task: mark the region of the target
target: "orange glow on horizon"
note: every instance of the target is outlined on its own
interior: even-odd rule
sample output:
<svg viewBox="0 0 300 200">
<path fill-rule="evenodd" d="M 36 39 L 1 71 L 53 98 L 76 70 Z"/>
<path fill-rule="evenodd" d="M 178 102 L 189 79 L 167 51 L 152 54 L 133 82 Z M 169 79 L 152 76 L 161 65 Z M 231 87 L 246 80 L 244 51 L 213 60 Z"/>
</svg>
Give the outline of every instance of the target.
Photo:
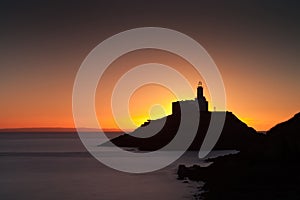
<svg viewBox="0 0 300 200">
<path fill-rule="evenodd" d="M 99 122 L 102 127 L 108 126 L 109 127 L 118 127 L 116 120 L 122 124 L 122 129 L 134 129 L 149 119 L 156 119 L 171 114 L 171 102 L 177 100 L 171 91 L 165 87 L 154 84 L 146 85 L 142 86 L 134 92 L 129 101 L 129 105 L 128 106 L 126 100 L 122 99 L 118 101 L 119 108 L 125 109 L 128 107 L 129 111 L 129 115 L 126 115 L 126 110 L 122 112 L 123 114 L 118 116 L 114 119 L 111 108 L 111 101 L 113 88 L 122 75 L 134 67 L 147 63 L 162 63 L 175 69 L 185 76 L 191 85 L 195 85 L 194 91 L 198 82 L 200 76 L 190 65 L 187 61 L 172 54 L 164 51 L 151 50 L 136 51 L 131 52 L 121 57 L 111 64 L 99 82 L 98 89 L 96 96 L 96 108 Z M 193 96 L 182 95 L 187 99 L 191 99 L 195 98 L 195 91 L 194 92 Z M 151 74 L 147 74 L 147 76 L 155 76 L 156 71 Z M 180 85 L 177 86 L 180 90 Z M 160 107 L 156 105 L 162 105 Z"/>
<path fill-rule="evenodd" d="M 27 77 L 19 77 L 20 84 L 7 85 L 4 95 L 1 100 L 0 128 L 47 127 L 74 127 L 72 112 L 72 89 L 76 70 L 67 77 L 57 74 L 51 76 L 46 74 L 44 78 L 38 78 L 33 74 L 28 74 Z M 257 130 L 267 130 L 278 123 L 287 120 L 299 111 L 300 106 L 298 101 L 293 101 L 287 94 L 293 94 L 293 90 L 282 85 L 278 84 L 275 76 L 266 78 L 257 76 L 258 80 L 254 82 L 251 76 L 241 76 L 239 71 L 229 71 L 220 70 L 224 80 L 227 98 L 227 110 L 232 112 L 249 126 L 253 127 Z M 190 84 L 195 86 L 194 96 L 189 96 L 183 93 L 184 98 L 179 100 L 193 99 L 196 95 L 196 89 L 198 81 L 202 79 L 187 61 L 179 57 L 167 52 L 148 49 L 150 50 L 137 51 L 126 54 L 115 61 L 107 70 L 99 83 L 95 99 L 97 115 L 102 128 L 116 130 L 119 128 L 112 115 L 111 106 L 111 93 L 115 84 L 122 75 L 132 67 L 146 63 L 151 63 L 155 62 L 164 64 L 177 70 L 189 80 Z M 177 99 L 168 89 L 154 84 L 150 84 L 137 89 L 133 94 L 129 101 L 129 110 L 132 123 L 127 115 L 121 116 L 115 116 L 124 124 L 128 126 L 119 127 L 130 130 L 137 127 L 148 119 L 154 119 L 171 114 L 171 103 Z M 209 93 L 204 82 L 204 94 L 209 102 L 209 110 L 213 111 L 213 104 L 210 100 Z M 233 63 L 221 57 L 216 64 L 225 66 Z M 272 84 L 270 91 L 261 88 L 267 84 L 267 82 L 277 83 L 277 84 Z M 120 100 L 118 105 L 127 107 L 126 102 Z M 151 113 L 151 107 L 158 104 L 163 107 L 155 106 Z M 276 88 L 276 92 L 273 92 L 272 87 Z M 297 96 L 293 99 L 297 100 Z"/>
</svg>

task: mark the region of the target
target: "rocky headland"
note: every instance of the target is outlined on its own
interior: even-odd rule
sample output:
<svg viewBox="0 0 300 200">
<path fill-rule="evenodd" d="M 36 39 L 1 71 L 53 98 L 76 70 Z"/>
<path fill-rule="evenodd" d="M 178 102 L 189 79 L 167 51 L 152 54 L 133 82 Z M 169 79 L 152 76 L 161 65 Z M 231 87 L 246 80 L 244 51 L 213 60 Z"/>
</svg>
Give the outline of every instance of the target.
<svg viewBox="0 0 300 200">
<path fill-rule="evenodd" d="M 206 199 L 210 200 L 221 199 L 265 199 L 299 199 L 300 195 L 300 164 L 299 160 L 300 152 L 299 150 L 300 146 L 300 112 L 292 118 L 285 122 L 278 124 L 266 133 L 266 138 L 260 146 L 254 146 L 255 151 L 242 151 L 235 155 L 230 155 L 208 160 L 206 161 L 213 162 L 209 167 L 201 167 L 197 165 L 189 167 L 182 165 L 179 166 L 177 174 L 179 179 L 188 179 L 196 181 L 202 181 L 206 183 L 201 190 L 206 192 L 195 196 L 196 199 Z"/>
</svg>

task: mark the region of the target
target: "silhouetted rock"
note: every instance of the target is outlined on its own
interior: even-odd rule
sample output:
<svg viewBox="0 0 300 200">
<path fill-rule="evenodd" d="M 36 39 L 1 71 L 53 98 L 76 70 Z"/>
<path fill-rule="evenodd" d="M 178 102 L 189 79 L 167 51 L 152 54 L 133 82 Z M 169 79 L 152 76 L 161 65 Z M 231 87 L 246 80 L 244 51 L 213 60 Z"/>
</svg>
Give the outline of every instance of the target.
<svg viewBox="0 0 300 200">
<path fill-rule="evenodd" d="M 153 151 L 161 148 L 168 144 L 175 136 L 178 130 L 180 122 L 180 113 L 176 113 L 161 119 L 151 121 L 146 123 L 129 135 L 127 134 L 118 137 L 112 140 L 114 144 L 120 147 L 136 147 L 142 150 L 146 150 Z M 226 112 L 225 122 L 220 138 L 216 144 L 214 149 L 231 149 L 239 150 L 252 151 L 254 146 L 257 147 L 263 142 L 265 135 L 257 133 L 254 129 L 249 127 L 244 123 L 238 119 L 235 115 L 230 112 Z M 201 112 L 200 115 L 199 127 L 197 133 L 197 134 L 189 148 L 189 150 L 199 150 L 202 144 L 207 132 L 211 117 L 212 112 Z M 154 132 L 158 129 L 158 133 L 151 137 L 145 138 L 138 138 L 149 132 Z M 165 120 L 165 123 L 161 130 L 155 124 L 161 125 Z M 220 112 L 214 114 L 225 114 Z M 185 134 L 189 134 L 188 132 Z"/>
<path fill-rule="evenodd" d="M 189 180 L 204 181 L 205 185 L 200 189 L 206 191 L 201 197 L 207 200 L 230 199 L 257 199 L 255 200 L 275 199 L 279 200 L 284 199 L 292 200 L 299 199 L 300 190 L 299 186 L 300 182 L 300 163 L 298 159 L 300 155 L 299 150 L 300 143 L 299 139 L 300 115 L 298 112 L 294 117 L 287 121 L 277 125 L 267 132 L 267 141 L 264 141 L 265 152 L 257 151 L 257 154 L 247 151 L 242 151 L 235 155 L 230 155 L 207 160 L 213 163 L 208 167 L 204 167 L 197 166 L 187 167 L 183 165 L 179 166 L 177 174 L 182 179 L 188 178 Z"/>
<path fill-rule="evenodd" d="M 207 131 L 210 125 L 211 117 L 215 119 L 219 120 L 225 116 L 225 121 L 223 129 L 218 141 L 214 147 L 214 149 L 224 149 L 237 150 L 251 152 L 257 151 L 263 142 L 264 141 L 265 135 L 256 132 L 254 129 L 249 127 L 230 112 L 208 112 L 208 103 L 203 95 L 203 89 L 202 84 L 200 81 L 197 88 L 197 97 L 192 100 L 172 102 L 172 114 L 166 117 L 156 120 L 148 121 L 143 124 L 130 135 L 126 134 L 113 139 L 111 142 L 120 147 L 135 147 L 141 150 L 152 151 L 160 149 L 170 143 L 177 133 L 180 128 L 182 121 L 185 126 L 184 133 L 188 136 L 194 132 L 193 125 L 198 125 L 197 133 L 194 139 L 188 149 L 191 150 L 199 150 L 206 136 Z M 171 147 L 171 150 L 183 150 L 180 144 L 176 147 Z M 200 119 L 196 118 L 198 113 Z"/>
<path fill-rule="evenodd" d="M 260 200 L 271 199 L 275 199 L 279 200 L 284 199 L 293 200 L 299 198 L 300 190 L 299 186 L 300 180 L 300 171 L 299 173 L 300 164 L 296 162 L 290 162 L 284 163 L 269 161 L 256 160 L 252 157 L 248 158 L 240 154 L 232 155 L 221 157 L 214 159 L 214 163 L 207 167 L 203 167 L 197 166 L 187 167 L 183 165 L 178 170 L 178 176 L 182 179 L 188 178 L 189 180 L 202 181 L 206 184 L 200 190 L 205 192 L 201 194 L 201 199 L 209 200 L 230 199 L 238 200 L 253 199 Z"/>
<path fill-rule="evenodd" d="M 201 168 L 200 166 L 196 165 L 190 166 L 192 167 L 187 167 L 184 165 L 179 165 L 177 173 L 178 177 L 179 180 L 183 180 L 183 179 L 187 178 L 191 180 L 195 180 L 197 181 L 201 179 L 206 172 L 205 172 L 207 168 Z"/>
<path fill-rule="evenodd" d="M 292 118 L 275 126 L 268 131 L 267 134 L 267 139 L 265 156 L 269 159 L 274 159 L 289 160 L 298 159 L 298 158 L 300 154 L 300 113 L 298 113 Z"/>
</svg>

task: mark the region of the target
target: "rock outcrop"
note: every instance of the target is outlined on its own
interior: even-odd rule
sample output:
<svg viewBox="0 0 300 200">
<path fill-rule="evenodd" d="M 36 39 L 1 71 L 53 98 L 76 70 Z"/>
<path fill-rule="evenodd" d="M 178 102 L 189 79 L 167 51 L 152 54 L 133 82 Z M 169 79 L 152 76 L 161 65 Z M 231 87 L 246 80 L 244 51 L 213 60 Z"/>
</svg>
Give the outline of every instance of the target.
<svg viewBox="0 0 300 200">
<path fill-rule="evenodd" d="M 130 134 L 125 134 L 114 139 L 112 141 L 114 144 L 120 147 L 135 147 L 144 150 L 153 151 L 161 148 L 168 144 L 175 136 L 178 130 L 180 122 L 180 114 L 173 114 L 164 118 L 148 122 L 144 124 L 139 128 Z M 226 116 L 224 126 L 220 137 L 214 148 L 215 149 L 230 149 L 247 151 L 251 151 L 256 147 L 260 146 L 264 139 L 265 135 L 257 133 L 253 128 L 249 127 L 244 123 L 237 118 L 234 114 L 230 112 L 226 112 Z M 212 112 L 201 112 L 197 134 L 189 148 L 189 150 L 199 150 L 202 144 L 208 128 L 210 121 Z M 151 131 L 155 132 L 158 129 L 158 133 L 150 137 L 144 138 L 140 138 L 143 134 L 147 135 Z M 164 125 L 162 128 L 156 128 L 163 123 Z M 185 134 L 189 134 L 188 132 Z"/>
<path fill-rule="evenodd" d="M 201 199 L 211 200 L 224 199 L 255 199 L 259 200 L 272 199 L 286 199 L 293 200 L 299 198 L 300 191 L 299 187 L 300 179 L 300 163 L 299 158 L 300 154 L 299 150 L 300 144 L 299 136 L 300 124 L 300 112 L 288 121 L 278 124 L 267 132 L 267 140 L 263 143 L 264 149 L 260 148 L 261 151 L 256 154 L 254 152 L 242 151 L 235 155 L 224 156 L 209 160 L 212 164 L 208 167 L 202 167 L 195 165 L 188 167 L 180 165 L 177 172 L 179 179 L 187 179 L 206 182 L 204 186 L 201 190 L 207 191 L 201 194 Z"/>
<path fill-rule="evenodd" d="M 298 158 L 300 154 L 300 112 L 290 119 L 275 126 L 269 130 L 266 134 L 267 136 L 265 156 L 269 159 L 270 159 L 293 160 Z"/>
</svg>

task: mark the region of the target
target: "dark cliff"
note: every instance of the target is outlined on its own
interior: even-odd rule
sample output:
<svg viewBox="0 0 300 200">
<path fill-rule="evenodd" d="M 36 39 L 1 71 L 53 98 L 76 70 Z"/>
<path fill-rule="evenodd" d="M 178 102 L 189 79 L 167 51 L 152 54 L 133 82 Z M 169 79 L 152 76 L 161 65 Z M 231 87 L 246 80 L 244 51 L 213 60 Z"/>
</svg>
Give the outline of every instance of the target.
<svg viewBox="0 0 300 200">
<path fill-rule="evenodd" d="M 132 133 L 130 135 L 126 134 L 118 137 L 112 140 L 114 144 L 120 147 L 135 147 L 141 150 L 146 150 L 153 151 L 159 149 L 163 147 L 171 141 L 177 133 L 180 122 L 180 114 L 174 114 L 158 120 L 147 122 Z M 253 129 L 249 127 L 244 123 L 237 118 L 234 114 L 230 112 L 226 112 L 226 116 L 224 126 L 220 137 L 214 148 L 215 149 L 230 149 L 250 151 L 255 147 L 261 144 L 265 137 L 266 136 L 258 133 Z M 197 134 L 189 148 L 189 150 L 199 150 L 202 144 L 208 128 L 210 121 L 212 113 L 206 111 L 200 113 L 199 127 L 198 128 Z M 150 137 L 144 138 L 137 138 L 143 134 L 147 134 L 148 132 L 155 131 L 155 124 L 160 124 L 164 122 L 165 119 L 165 125 L 154 135 Z"/>
<path fill-rule="evenodd" d="M 290 200 L 299 199 L 300 167 L 299 157 L 300 155 L 300 112 L 290 119 L 275 126 L 267 132 L 266 138 L 261 146 L 260 151 L 255 153 L 242 151 L 237 154 L 220 157 L 208 160 L 213 163 L 208 167 L 201 167 L 197 165 L 189 167 L 182 165 L 179 166 L 177 174 L 179 179 L 183 179 L 187 178 L 191 180 L 204 181 L 205 185 L 201 189 L 201 193 L 194 195 L 202 199 L 210 200 L 227 199 L 255 199 L 259 200 L 272 199 L 288 199 Z"/>
<path fill-rule="evenodd" d="M 279 159 L 284 160 L 299 159 L 297 158 L 300 154 L 300 112 L 295 115 L 290 119 L 284 122 L 278 124 L 272 128 L 266 133 L 267 137 L 265 156 L 271 159 Z"/>
</svg>

